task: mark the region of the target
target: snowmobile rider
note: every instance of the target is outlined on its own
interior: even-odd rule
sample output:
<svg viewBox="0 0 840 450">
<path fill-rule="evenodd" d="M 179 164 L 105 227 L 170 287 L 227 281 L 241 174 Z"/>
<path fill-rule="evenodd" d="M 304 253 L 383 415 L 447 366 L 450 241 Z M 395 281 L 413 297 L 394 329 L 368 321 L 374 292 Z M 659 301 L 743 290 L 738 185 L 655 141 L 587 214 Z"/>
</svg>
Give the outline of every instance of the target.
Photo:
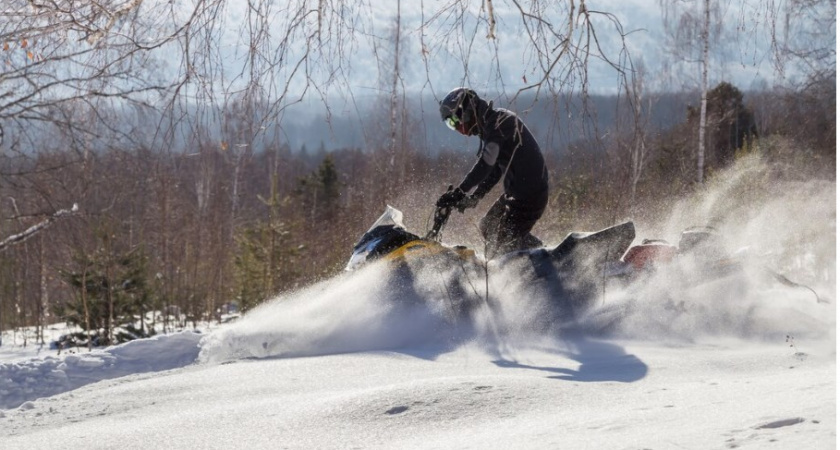
<svg viewBox="0 0 840 450">
<path fill-rule="evenodd" d="M 481 140 L 476 163 L 459 185 L 443 194 L 435 205 L 440 208 L 453 207 L 462 212 L 468 208 L 472 208 L 504 177 L 504 191 L 480 221 L 479 227 L 487 246 L 485 258 L 489 259 L 511 251 L 542 246 L 542 242 L 530 233 L 533 227 L 543 214 L 548 200 L 548 174 L 540 148 L 530 131 L 514 112 L 496 107 L 482 99 L 471 89 L 461 87 L 450 91 L 440 103 L 441 118 L 448 127 L 466 136 L 478 136 Z"/>
</svg>

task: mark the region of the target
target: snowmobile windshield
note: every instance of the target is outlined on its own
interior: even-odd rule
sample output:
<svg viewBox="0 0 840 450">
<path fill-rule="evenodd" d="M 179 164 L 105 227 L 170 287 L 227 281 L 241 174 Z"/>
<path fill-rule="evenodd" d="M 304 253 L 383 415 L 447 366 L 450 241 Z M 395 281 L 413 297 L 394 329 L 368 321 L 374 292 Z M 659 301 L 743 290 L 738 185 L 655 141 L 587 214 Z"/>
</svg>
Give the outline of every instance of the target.
<svg viewBox="0 0 840 450">
<path fill-rule="evenodd" d="M 405 229 L 403 222 L 403 213 L 397 209 L 389 205 L 388 204 L 385 211 L 366 233 L 371 233 L 375 229 L 382 226 L 393 226 L 397 228 Z"/>
<path fill-rule="evenodd" d="M 366 233 L 362 237 L 356 245 L 349 261 L 344 270 L 351 271 L 357 269 L 367 261 L 369 256 L 382 254 L 383 249 L 391 249 L 393 243 L 403 241 L 400 237 L 405 236 L 416 237 L 405 231 L 402 212 L 388 205 L 385 211 Z"/>
</svg>

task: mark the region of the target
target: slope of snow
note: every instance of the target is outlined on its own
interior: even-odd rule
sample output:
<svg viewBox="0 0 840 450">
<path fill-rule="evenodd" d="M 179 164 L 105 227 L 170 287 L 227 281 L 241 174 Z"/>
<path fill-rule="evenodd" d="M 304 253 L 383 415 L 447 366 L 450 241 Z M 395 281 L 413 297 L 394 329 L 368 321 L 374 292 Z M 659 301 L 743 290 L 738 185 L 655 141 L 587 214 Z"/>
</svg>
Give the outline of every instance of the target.
<svg viewBox="0 0 840 450">
<path fill-rule="evenodd" d="M 248 360 L 219 365 L 195 365 L 164 373 L 136 375 L 102 382 L 6 411 L 1 419 L 4 449 L 58 448 L 81 443 L 88 448 L 148 448 L 150 442 L 160 442 L 168 448 L 479 448 L 748 448 L 833 449 L 836 441 L 835 376 L 833 347 L 818 343 L 801 345 L 797 355 L 785 345 L 719 341 L 670 346 L 640 342 L 580 338 L 570 341 L 548 340 L 530 348 L 510 348 L 502 355 L 474 343 L 443 354 L 436 348 L 397 352 L 385 351 L 312 357 Z"/>
</svg>

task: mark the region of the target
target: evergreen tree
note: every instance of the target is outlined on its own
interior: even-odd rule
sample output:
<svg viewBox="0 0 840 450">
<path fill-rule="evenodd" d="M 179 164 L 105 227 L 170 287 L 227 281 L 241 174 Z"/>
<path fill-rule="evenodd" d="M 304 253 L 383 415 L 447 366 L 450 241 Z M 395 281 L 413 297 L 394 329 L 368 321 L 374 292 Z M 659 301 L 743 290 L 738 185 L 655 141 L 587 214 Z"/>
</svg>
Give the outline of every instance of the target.
<svg viewBox="0 0 840 450">
<path fill-rule="evenodd" d="M 719 169 L 729 165 L 733 162 L 738 151 L 751 143 L 757 135 L 757 129 L 753 113 L 743 104 L 743 95 L 739 89 L 727 82 L 721 82 L 709 94 L 709 103 L 708 107 L 710 134 L 710 162 L 714 168 Z"/>
<path fill-rule="evenodd" d="M 237 237 L 238 250 L 234 259 L 237 287 L 237 298 L 243 310 L 251 309 L 278 292 L 292 287 L 299 276 L 298 261 L 299 246 L 295 246 L 293 229 L 288 221 L 283 220 L 283 209 L 288 203 L 288 199 L 281 199 L 277 187 L 277 177 L 273 175 L 271 183 L 271 193 L 268 198 L 258 197 L 267 207 L 268 215 L 267 220 L 258 222 L 241 230 Z"/>
<path fill-rule="evenodd" d="M 234 262 L 237 290 L 236 297 L 243 311 L 251 309 L 281 291 L 293 287 L 298 274 L 297 261 L 298 250 L 291 243 L 291 234 L 286 224 L 280 220 L 273 223 L 261 222 L 241 231 L 237 238 L 238 250 Z"/>
<path fill-rule="evenodd" d="M 121 255 L 116 255 L 105 251 L 109 247 L 105 246 L 90 254 L 77 254 L 75 258 L 75 269 L 62 272 L 62 276 L 76 293 L 75 297 L 64 304 L 57 312 L 67 323 L 82 328 L 85 332 L 75 337 L 82 341 L 89 340 L 88 345 L 109 345 L 142 337 L 153 335 L 155 331 L 145 328 L 145 314 L 150 308 L 152 293 L 147 278 L 146 259 L 141 247 L 135 248 Z"/>
<path fill-rule="evenodd" d="M 295 193 L 300 203 L 301 208 L 306 215 L 310 224 L 314 226 L 323 224 L 323 222 L 337 218 L 342 185 L 332 154 L 327 154 L 322 161 L 318 168 L 307 176 L 300 178 Z"/>
<path fill-rule="evenodd" d="M 322 277 L 334 274 L 341 266 L 347 255 L 347 248 L 337 244 L 343 233 L 340 228 L 342 221 L 345 217 L 340 201 L 343 184 L 332 153 L 325 156 L 316 170 L 306 176 L 299 179 L 294 195 L 299 209 L 297 213 L 304 217 L 306 225 L 305 245 L 311 249 L 318 249 L 318 254 L 302 259 L 306 264 L 303 274 L 305 281 L 312 282 Z"/>
</svg>

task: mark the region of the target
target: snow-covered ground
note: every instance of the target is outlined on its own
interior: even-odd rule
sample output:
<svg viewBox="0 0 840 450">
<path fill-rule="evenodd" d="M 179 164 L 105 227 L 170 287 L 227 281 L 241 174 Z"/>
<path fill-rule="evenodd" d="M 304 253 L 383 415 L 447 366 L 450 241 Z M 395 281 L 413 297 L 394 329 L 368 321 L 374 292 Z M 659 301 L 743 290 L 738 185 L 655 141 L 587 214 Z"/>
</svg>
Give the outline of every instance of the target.
<svg viewBox="0 0 840 450">
<path fill-rule="evenodd" d="M 834 449 L 836 440 L 835 375 L 833 350 L 808 344 L 808 356 L 795 356 L 786 346 L 725 342 L 672 346 L 626 341 L 579 340 L 546 342 L 536 348 L 513 349 L 502 356 L 473 345 L 442 353 L 438 350 L 382 351 L 286 359 L 242 360 L 222 365 L 195 365 L 163 373 L 141 374 L 102 382 L 2 413 L 3 449 L 64 448 L 82 444 L 85 448 L 147 448 L 153 442 L 172 448 L 544 448 L 617 449 L 668 448 L 737 448 Z"/>
<path fill-rule="evenodd" d="M 187 332 L 131 342 L 104 350 L 7 362 L 0 367 L 0 437 L 3 449 L 60 448 L 147 448 L 153 444 L 172 448 L 475 448 L 684 449 L 735 448 L 834 449 L 836 441 L 836 382 L 835 307 L 815 302 L 811 294 L 783 287 L 767 289 L 736 306 L 720 298 L 665 314 L 657 303 L 627 313 L 624 326 L 608 334 L 582 331 L 567 333 L 531 329 L 532 310 L 526 298 L 513 299 L 494 315 L 476 316 L 469 330 L 451 328 L 433 308 L 394 308 L 377 268 L 342 277 L 270 302 L 222 328 L 203 333 Z"/>
</svg>

